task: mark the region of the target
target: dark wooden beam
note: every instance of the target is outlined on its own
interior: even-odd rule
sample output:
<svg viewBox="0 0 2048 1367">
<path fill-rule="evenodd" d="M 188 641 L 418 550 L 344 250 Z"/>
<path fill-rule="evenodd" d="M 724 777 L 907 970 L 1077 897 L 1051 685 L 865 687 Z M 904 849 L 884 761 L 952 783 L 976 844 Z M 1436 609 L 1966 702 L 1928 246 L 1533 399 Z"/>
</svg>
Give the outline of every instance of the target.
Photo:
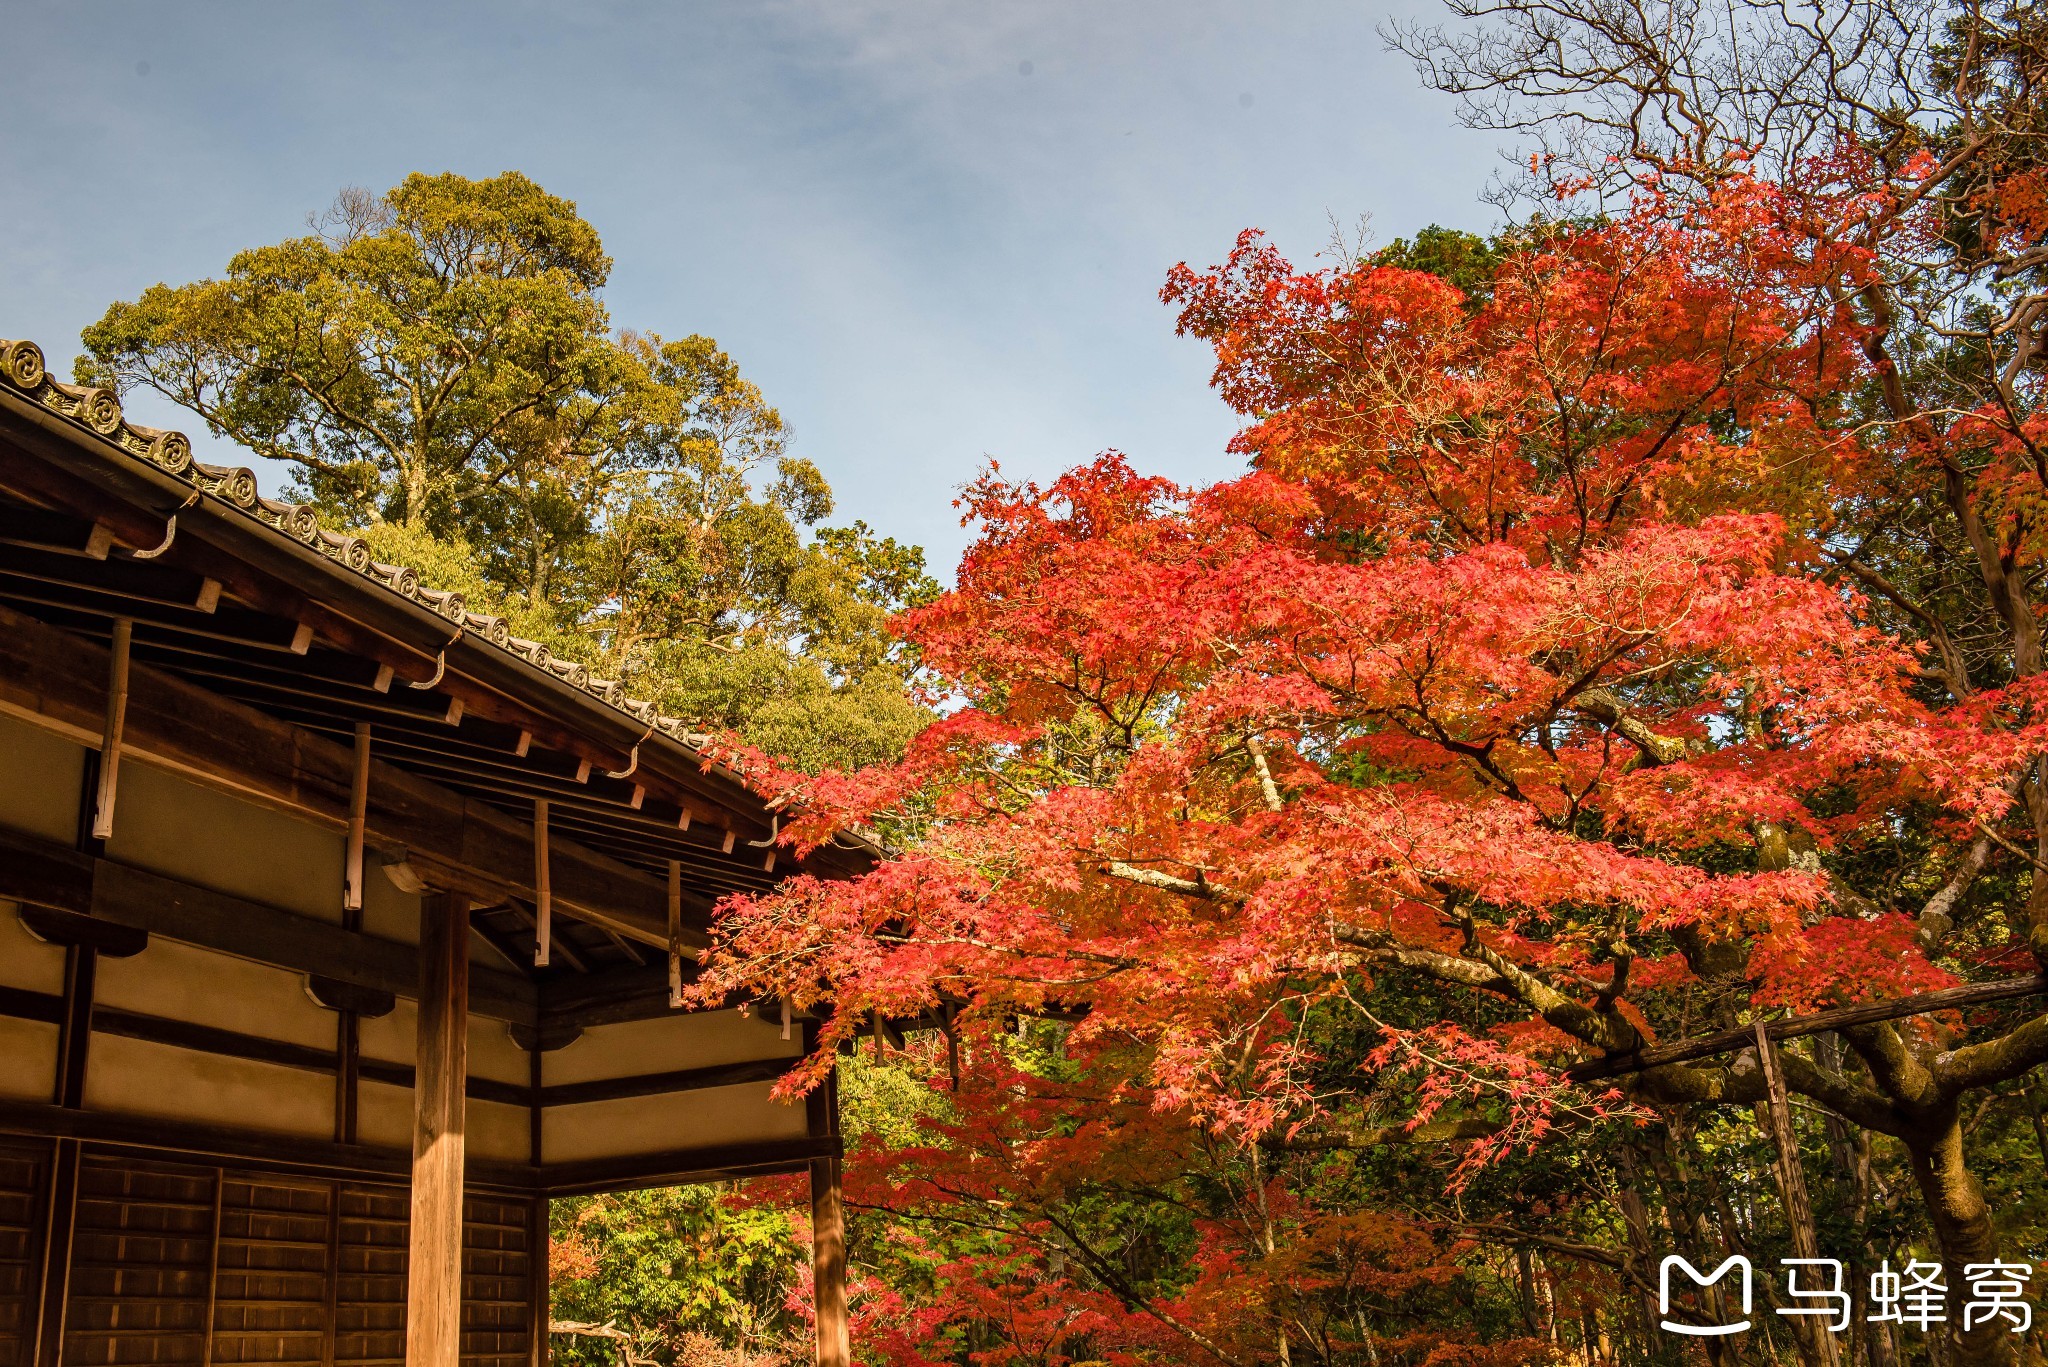
<svg viewBox="0 0 2048 1367">
<path fill-rule="evenodd" d="M 819 1367 L 850 1367 L 850 1342 L 846 1298 L 845 1225 L 836 1071 L 805 1096 L 807 1130 L 813 1141 L 828 1146 L 808 1164 L 812 1207 L 816 1360 Z M 820 1030 L 816 1022 L 806 1022 L 801 1033 L 805 1056 L 817 1051 Z"/>
<path fill-rule="evenodd" d="M 67 1109 L 36 1103 L 0 1100 L 0 1134 L 67 1139 L 159 1157 L 174 1155 L 225 1160 L 264 1171 L 403 1183 L 411 1171 L 410 1155 L 404 1150 L 363 1145 L 340 1145 L 313 1138 L 237 1130 L 231 1127 Z M 467 1166 L 471 1188 L 503 1194 L 529 1194 L 542 1189 L 540 1170 L 528 1164 L 471 1159 Z"/>
<path fill-rule="evenodd" d="M 101 561 L 106 559 L 113 542 L 112 530 L 88 518 L 56 513 L 12 503 L 0 503 L 0 544 Z"/>
<path fill-rule="evenodd" d="M 529 1340 L 527 1357 L 528 1367 L 548 1367 L 550 1356 L 551 1293 L 550 1282 L 550 1200 L 545 1196 L 536 1196 L 528 1203 L 526 1248 L 528 1267 L 526 1305 Z"/>
<path fill-rule="evenodd" d="M 413 947 L 204 888 L 0 828 L 0 898 L 87 914 L 118 926 L 375 991 L 410 996 L 418 989 L 418 951 Z M 471 1006 L 481 1014 L 527 1025 L 538 1024 L 538 992 L 523 976 L 481 967 L 474 972 Z"/>
<path fill-rule="evenodd" d="M 541 1024 L 552 1028 L 588 1027 L 657 1018 L 678 1013 L 669 1004 L 669 976 L 666 964 L 546 981 L 539 988 L 539 1012 Z M 701 972 L 694 960 L 682 964 L 683 982 L 695 982 Z"/>
<path fill-rule="evenodd" d="M 799 1138 L 746 1142 L 675 1150 L 654 1154 L 546 1165 L 540 1172 L 546 1194 L 557 1197 L 803 1171 L 814 1158 L 838 1151 L 838 1139 Z"/>
<path fill-rule="evenodd" d="M 91 915 L 25 903 L 19 911 L 20 922 L 31 935 L 48 944 L 70 947 L 89 947 L 102 956 L 116 959 L 133 957 L 147 948 L 149 937 L 147 932 Z"/>
<path fill-rule="evenodd" d="M 542 1087 L 540 1094 L 542 1107 L 549 1108 L 611 1100 L 645 1097 L 726 1086 L 779 1080 L 803 1060 L 799 1058 L 772 1058 L 720 1065 Z"/>
<path fill-rule="evenodd" d="M 0 828 L 0 896 L 34 906 L 80 909 L 110 924 L 318 976 L 359 989 L 410 996 L 417 986 L 416 949 L 182 882 Z M 512 974 L 479 968 L 472 1005 L 482 1014 L 530 1025 L 537 1021 L 537 992 L 531 983 Z"/>
<path fill-rule="evenodd" d="M 422 906 L 419 1002 L 408 1262 L 407 1367 L 459 1367 L 462 1293 L 463 1198 L 465 1187 L 465 1080 L 467 1069 L 468 901 L 459 892 L 430 896 Z"/>
<path fill-rule="evenodd" d="M 26 1359 L 39 1367 L 60 1367 L 69 1294 L 81 1154 L 77 1140 L 60 1136 L 53 1144 L 47 1192 L 42 1205 L 37 1254 L 37 1299 L 30 1311 L 35 1317 L 32 1348 Z"/>
</svg>

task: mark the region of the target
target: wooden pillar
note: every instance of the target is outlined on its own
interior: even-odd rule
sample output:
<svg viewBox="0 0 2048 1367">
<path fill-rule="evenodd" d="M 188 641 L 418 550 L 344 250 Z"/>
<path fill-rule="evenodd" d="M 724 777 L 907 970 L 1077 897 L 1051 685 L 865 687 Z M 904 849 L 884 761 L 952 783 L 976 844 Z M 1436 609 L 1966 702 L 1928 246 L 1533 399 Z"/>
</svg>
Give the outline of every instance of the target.
<svg viewBox="0 0 2048 1367">
<path fill-rule="evenodd" d="M 468 902 L 461 894 L 438 893 L 423 899 L 422 910 L 408 1290 L 407 1367 L 459 1367 L 465 1145 L 464 1141 L 468 962 Z"/>
<path fill-rule="evenodd" d="M 814 1291 L 816 1318 L 816 1361 L 819 1367 L 849 1367 L 850 1343 L 847 1319 L 844 1209 L 841 1182 L 841 1161 L 835 1157 L 812 1159 L 810 1171 L 814 1241 Z"/>
<path fill-rule="evenodd" d="M 818 1367 L 850 1367 L 850 1344 L 846 1304 L 845 1226 L 840 1159 L 836 1154 L 811 1160 L 810 1169 L 813 1232 L 814 1298 L 816 1322 L 816 1360 Z M 836 1139 L 839 1134 L 836 1073 L 806 1096 L 807 1130 L 812 1137 Z M 808 1020 L 802 1029 L 805 1053 L 815 1052 L 819 1043 L 818 1025 Z"/>
<path fill-rule="evenodd" d="M 550 1359 L 550 1338 L 551 1292 L 549 1271 L 550 1235 L 550 1199 L 544 1195 L 531 1198 L 528 1211 L 529 1287 L 528 1295 L 532 1336 L 529 1352 L 529 1367 L 546 1367 Z"/>
</svg>

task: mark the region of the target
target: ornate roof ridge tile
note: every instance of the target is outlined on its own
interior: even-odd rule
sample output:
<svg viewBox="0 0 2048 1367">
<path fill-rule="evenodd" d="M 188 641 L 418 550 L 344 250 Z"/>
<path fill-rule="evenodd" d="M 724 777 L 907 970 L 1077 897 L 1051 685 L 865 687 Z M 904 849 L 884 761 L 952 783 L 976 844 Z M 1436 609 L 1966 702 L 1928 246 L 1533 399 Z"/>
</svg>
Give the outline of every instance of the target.
<svg viewBox="0 0 2048 1367">
<path fill-rule="evenodd" d="M 32 342 L 0 339 L 0 382 L 41 407 L 83 427 L 131 456 L 190 485 L 199 494 L 215 498 L 344 568 L 459 625 L 464 633 L 505 653 L 687 747 L 700 750 L 712 738 L 689 729 L 686 720 L 661 714 L 652 702 L 630 698 L 622 681 L 594 677 L 587 665 L 557 656 L 544 644 L 515 637 L 503 617 L 470 611 L 461 593 L 423 585 L 411 567 L 377 562 L 363 538 L 321 526 L 312 506 L 264 497 L 250 468 L 213 466 L 194 459 L 191 443 L 182 432 L 150 428 L 126 419 L 116 393 L 103 387 L 68 385 L 49 375 L 42 350 Z"/>
</svg>

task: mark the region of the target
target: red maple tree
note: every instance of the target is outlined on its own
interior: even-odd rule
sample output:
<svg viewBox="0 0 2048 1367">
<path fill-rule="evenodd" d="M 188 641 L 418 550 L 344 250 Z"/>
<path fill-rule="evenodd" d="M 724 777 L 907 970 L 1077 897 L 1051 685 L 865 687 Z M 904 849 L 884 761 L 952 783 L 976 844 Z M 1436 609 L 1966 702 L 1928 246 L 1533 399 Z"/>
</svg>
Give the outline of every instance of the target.
<svg viewBox="0 0 2048 1367">
<path fill-rule="evenodd" d="M 1457 1185 L 1550 1141 L 1769 1100 L 1753 1049 L 1630 1069 L 1647 1047 L 1774 1014 L 1888 1000 L 2048 965 L 2048 885 L 2006 917 L 1965 915 L 1970 889 L 1993 868 L 2025 879 L 2046 847 L 2039 633 L 2030 600 L 2009 601 L 2038 562 L 2042 422 L 2010 407 L 1931 416 L 1904 400 L 1873 298 L 1890 253 L 1932 230 L 1916 208 L 1932 160 L 1886 175 L 1845 154 L 1775 182 L 1733 173 L 1686 197 L 1641 188 L 1625 214 L 1520 235 L 1478 292 L 1378 259 L 1303 273 L 1249 232 L 1220 268 L 1174 271 L 1164 295 L 1217 354 L 1216 384 L 1244 417 L 1245 476 L 1198 490 L 1141 475 L 1112 453 L 1041 488 L 986 475 L 965 496 L 979 534 L 949 595 L 901 619 L 947 709 L 898 766 L 815 777 L 746 757 L 798 813 L 785 838 L 810 845 L 853 825 L 880 827 L 900 851 L 856 883 L 806 881 L 728 907 L 703 992 L 775 992 L 826 1016 L 813 1082 L 840 1046 L 894 1020 L 941 1023 L 956 1091 L 935 1141 L 872 1167 L 876 1202 L 955 1216 L 1000 1235 L 969 1268 L 940 1269 L 939 1319 L 1002 1312 L 1018 1324 L 987 1362 L 1058 1361 L 1074 1340 L 1123 1359 L 1285 1360 L 1314 1341 L 1425 1361 L 1523 1361 L 1534 1340 L 1402 1339 L 1318 1323 L 1319 1288 L 1356 1278 L 1395 1298 L 1456 1276 L 1459 1230 L 1305 1196 L 1266 1166 L 1304 1154 L 1448 1143 Z M 2010 1011 L 1863 1023 L 1841 1031 L 1847 1051 L 1780 1051 L 1787 1089 L 1905 1148 L 1940 1252 L 1957 1265 L 2003 1251 L 1963 1145 L 1963 1101 L 2048 1061 L 2048 1018 Z M 1116 1167 L 1185 1171 L 1202 1147 L 1227 1192 L 1171 1294 L 1140 1285 L 1049 1213 L 1076 1190 L 1159 1190 Z M 2000 643 L 1963 643 L 1879 566 L 1873 548 L 1913 508 L 1931 504 L 1990 551 L 1976 583 Z M 2011 250 L 2042 239 L 2033 179 L 2014 179 L 2000 203 Z M 1017 1020 L 1063 1020 L 1053 1072 L 1016 1066 Z M 2009 1361 L 1994 1329 L 1955 1336 L 1958 1363 Z M 1871 861 L 1912 868 L 1872 889 L 1852 875 Z M 1616 1284 L 1649 1286 L 1641 1261 L 1622 1261 Z"/>
</svg>

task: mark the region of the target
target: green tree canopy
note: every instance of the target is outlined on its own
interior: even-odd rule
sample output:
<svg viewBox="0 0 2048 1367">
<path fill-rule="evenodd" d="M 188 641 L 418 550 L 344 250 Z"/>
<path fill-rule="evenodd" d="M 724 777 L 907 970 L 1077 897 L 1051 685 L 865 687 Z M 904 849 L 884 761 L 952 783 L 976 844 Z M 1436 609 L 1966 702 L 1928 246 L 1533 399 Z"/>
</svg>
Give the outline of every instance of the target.
<svg viewBox="0 0 2048 1367">
<path fill-rule="evenodd" d="M 857 525 L 829 528 L 833 494 L 816 465 L 792 453 L 784 419 L 711 337 L 613 331 L 601 293 L 612 262 L 574 205 L 511 171 L 486 180 L 416 174 L 381 196 L 346 189 L 306 236 L 236 254 L 222 278 L 151 287 L 86 330 L 77 378 L 123 390 L 148 386 L 202 416 L 211 431 L 294 468 L 289 493 L 365 534 L 378 551 L 510 618 L 516 630 L 590 662 L 708 729 L 729 728 L 800 763 L 868 763 L 891 756 L 919 724 L 904 694 L 906 664 L 885 627 L 889 611 L 933 594 L 920 552 Z"/>
</svg>

